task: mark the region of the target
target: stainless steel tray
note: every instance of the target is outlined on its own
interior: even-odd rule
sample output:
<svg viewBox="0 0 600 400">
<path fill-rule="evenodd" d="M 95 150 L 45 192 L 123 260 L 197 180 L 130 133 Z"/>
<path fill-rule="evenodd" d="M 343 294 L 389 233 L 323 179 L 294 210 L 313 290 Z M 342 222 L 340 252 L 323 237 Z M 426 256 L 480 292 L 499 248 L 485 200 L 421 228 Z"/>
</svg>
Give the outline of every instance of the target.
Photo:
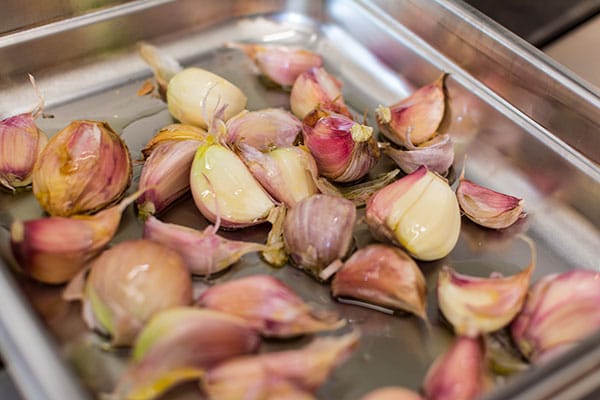
<svg viewBox="0 0 600 400">
<path fill-rule="evenodd" d="M 172 121 L 163 103 L 156 99 L 136 96 L 136 90 L 151 73 L 137 55 L 134 44 L 141 39 L 154 43 L 184 63 L 210 69 L 237 84 L 249 97 L 248 109 L 289 105 L 286 93 L 264 89 L 254 75 L 249 61 L 240 53 L 222 46 L 225 41 L 236 40 L 300 44 L 324 54 L 327 68 L 344 82 L 344 96 L 357 113 L 400 99 L 416 87 L 434 80 L 443 71 L 447 72 L 448 110 L 442 129 L 452 135 L 457 153 L 455 168 L 459 168 L 466 153 L 469 157 L 468 175 L 474 180 L 525 199 L 528 216 L 525 229 L 538 245 L 539 259 L 534 278 L 578 267 L 600 270 L 600 169 L 597 164 L 597 136 L 582 134 L 600 126 L 599 95 L 570 77 L 541 54 L 463 4 L 446 0 L 416 1 L 234 1 L 155 0 L 136 1 L 56 23 L 0 37 L 0 67 L 0 117 L 26 111 L 34 101 L 24 73 L 34 73 L 47 100 L 46 118 L 38 120 L 41 127 L 51 135 L 74 119 L 106 119 L 124 137 L 134 158 L 156 130 Z M 272 274 L 293 286 L 304 299 L 321 307 L 335 309 L 363 332 L 360 348 L 348 362 L 339 368 L 318 394 L 321 399 L 357 399 L 369 390 L 385 385 L 400 385 L 418 389 L 431 362 L 448 347 L 453 337 L 439 319 L 434 291 L 438 268 L 447 263 L 464 272 L 486 275 L 495 270 L 511 274 L 528 263 L 527 246 L 514 239 L 489 234 L 466 222 L 454 252 L 441 261 L 420 264 L 429 284 L 428 315 L 433 324 L 430 331 L 415 318 L 389 315 L 332 301 L 328 289 L 290 266 L 273 270 L 254 256 L 245 257 L 217 281 L 260 272 Z M 31 193 L 0 194 L 0 349 L 27 399 L 83 399 L 111 389 L 125 365 L 126 354 L 100 350 L 101 338 L 83 328 L 78 306 L 62 302 L 59 288 L 36 284 L 12 272 L 6 227 L 16 218 L 29 219 L 44 215 Z M 599 386 L 600 333 L 562 357 L 508 379 L 489 394 L 488 399 L 578 398 Z M 169 221 L 199 228 L 207 223 L 187 198 L 161 217 Z M 140 236 L 142 223 L 128 209 L 115 242 Z M 225 235 L 262 240 L 268 227 L 257 227 Z M 170 393 L 170 398 L 197 398 L 196 390 L 192 384 Z M 301 345 L 304 340 L 266 343 L 263 350 Z M 354 234 L 359 247 L 373 240 L 363 226 Z M 550 113 L 568 116 L 569 133 L 561 120 L 549 118 Z M 493 67 L 481 77 L 481 64 Z M 568 145 L 574 141 L 585 155 Z M 468 47 L 470 57 L 461 58 Z"/>
</svg>

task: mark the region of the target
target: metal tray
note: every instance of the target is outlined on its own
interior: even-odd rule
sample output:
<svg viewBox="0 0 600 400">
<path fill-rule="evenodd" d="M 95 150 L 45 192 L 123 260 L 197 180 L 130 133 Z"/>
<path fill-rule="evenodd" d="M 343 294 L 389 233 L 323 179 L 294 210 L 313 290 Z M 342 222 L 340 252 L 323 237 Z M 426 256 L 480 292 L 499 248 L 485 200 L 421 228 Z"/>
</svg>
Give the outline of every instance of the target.
<svg viewBox="0 0 600 400">
<path fill-rule="evenodd" d="M 398 100 L 417 87 L 434 80 L 442 72 L 447 72 L 448 111 L 442 129 L 453 137 L 457 154 L 455 168 L 460 168 L 464 155 L 469 155 L 467 175 L 474 180 L 525 199 L 528 215 L 523 228 L 536 242 L 539 255 L 534 278 L 574 268 L 600 269 L 600 171 L 593 140 L 582 134 L 600 126 L 599 97 L 531 47 L 463 4 L 447 0 L 415 1 L 234 1 L 155 0 L 136 1 L 63 21 L 0 37 L 0 67 L 0 117 L 28 110 L 35 103 L 24 72 L 34 73 L 47 101 L 46 116 L 38 124 L 51 135 L 74 119 L 106 119 L 126 140 L 134 158 L 156 130 L 172 121 L 163 103 L 156 99 L 136 96 L 136 90 L 151 73 L 136 54 L 135 41 L 151 41 L 184 63 L 210 69 L 237 84 L 249 97 L 249 110 L 272 106 L 288 107 L 288 94 L 264 88 L 257 79 L 246 56 L 221 45 L 231 40 L 300 44 L 324 55 L 327 69 L 344 81 L 344 97 L 357 113 Z M 259 272 L 272 274 L 293 286 L 304 299 L 323 308 L 335 309 L 363 332 L 360 347 L 348 362 L 339 368 L 317 394 L 322 399 L 357 399 L 368 391 L 384 385 L 400 385 L 418 390 L 429 364 L 451 344 L 452 335 L 439 319 L 434 291 L 438 270 L 442 265 L 451 265 L 463 272 L 487 276 L 492 270 L 511 274 L 529 263 L 528 247 L 508 235 L 493 235 L 464 221 L 461 236 L 455 250 L 443 260 L 420 264 L 428 283 L 428 315 L 433 325 L 430 331 L 414 317 L 390 315 L 332 301 L 328 288 L 289 266 L 273 270 L 256 256 L 246 256 L 216 282 Z M 0 348 L 20 389 L 28 399 L 86 399 L 110 390 L 126 364 L 126 353 L 101 351 L 101 338 L 85 329 L 77 306 L 60 300 L 61 288 L 37 284 L 12 271 L 7 228 L 12 220 L 37 218 L 44 214 L 30 193 L 0 194 Z M 486 399 L 511 399 L 578 398 L 599 387 L 600 332 L 563 356 L 508 379 L 496 387 Z M 207 224 L 188 197 L 160 217 L 165 220 L 199 228 Z M 129 209 L 114 242 L 140 236 L 142 224 Z M 252 240 L 263 240 L 268 227 L 263 226 L 225 234 Z M 199 397 L 193 384 L 168 393 L 173 400 Z M 300 345 L 308 339 L 265 343 L 263 351 Z M 363 225 L 354 233 L 358 248 L 373 240 Z M 554 125 L 549 113 L 567 116 L 573 137 L 565 129 L 562 119 Z M 483 61 L 470 64 L 474 57 L 461 59 L 461 43 Z M 482 63 L 494 67 L 485 78 L 480 76 Z M 584 155 L 568 144 L 573 141 L 588 151 Z M 501 62 L 508 54 L 513 56 L 510 63 Z M 206 283 L 196 281 L 198 291 Z"/>
</svg>

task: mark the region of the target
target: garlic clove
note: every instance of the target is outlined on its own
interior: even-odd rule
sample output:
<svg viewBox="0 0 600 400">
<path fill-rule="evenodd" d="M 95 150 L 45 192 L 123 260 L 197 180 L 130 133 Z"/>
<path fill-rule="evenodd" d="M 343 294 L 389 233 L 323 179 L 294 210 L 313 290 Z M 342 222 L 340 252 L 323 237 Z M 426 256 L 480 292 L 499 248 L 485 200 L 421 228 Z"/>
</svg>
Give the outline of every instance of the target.
<svg viewBox="0 0 600 400">
<path fill-rule="evenodd" d="M 455 194 L 445 180 L 438 175 L 429 171 L 423 165 L 414 172 L 387 186 L 376 192 L 369 200 L 366 207 L 366 221 L 372 234 L 379 240 L 388 240 L 404 248 L 415 258 L 426 261 L 439 259 L 448 255 L 455 245 L 458 239 L 460 231 L 460 213 Z"/>
<path fill-rule="evenodd" d="M 415 262 L 405 253 L 400 249 L 381 244 L 372 244 L 359 250 L 352 255 L 337 272 L 332 281 L 332 296 L 337 297 L 347 297 L 388 308 L 408 311 L 426 320 L 426 284 L 424 276 Z"/>
<path fill-rule="evenodd" d="M 312 68 L 307 71 L 299 75 L 292 88 L 290 96 L 290 106 L 292 111 L 298 118 L 303 119 L 312 111 L 317 108 L 330 111 L 344 115 L 352 119 L 352 117 L 343 99 L 341 89 L 342 83 L 322 68 Z"/>
<path fill-rule="evenodd" d="M 138 192 L 122 200 L 119 204 L 91 216 L 55 217 L 43 218 L 27 221 L 15 221 L 11 226 L 11 247 L 13 255 L 25 273 L 29 276 L 41 282 L 52 284 L 60 284 L 68 281 L 84 268 L 86 264 L 102 250 L 114 236 L 119 226 L 122 213 L 141 193 Z"/>
<path fill-rule="evenodd" d="M 449 135 L 437 135 L 432 139 L 418 146 L 409 145 L 410 147 L 406 150 L 394 148 L 388 144 L 381 144 L 383 147 L 383 153 L 392 159 L 405 173 L 409 174 L 413 172 L 422 165 L 426 166 L 428 170 L 435 172 L 441 175 L 445 175 L 454 162 L 454 148 Z"/>
<path fill-rule="evenodd" d="M 131 180 L 132 170 L 130 156 L 125 142 L 107 123 L 83 120 L 72 122 L 65 128 L 52 137 L 38 158 L 33 171 L 33 192 L 42 207 L 50 214 L 56 216 L 66 216 L 94 212 L 116 202 L 126 190 Z"/>
<path fill-rule="evenodd" d="M 349 182 L 357 180 L 365 176 L 376 163 L 379 157 L 379 152 L 372 128 L 355 122 L 351 119 L 343 115 L 317 109 L 309 113 L 303 120 L 303 132 L 304 142 L 315 158 L 320 175 L 337 182 Z"/>
<path fill-rule="evenodd" d="M 523 214 L 524 201 L 516 197 L 497 192 L 474 183 L 464 178 L 464 169 L 463 171 L 456 192 L 460 207 L 468 218 L 474 222 L 482 226 L 493 229 L 501 229 L 509 227 L 525 214 Z"/>
<path fill-rule="evenodd" d="M 229 358 L 254 352 L 259 346 L 261 337 L 241 319 L 211 310 L 202 310 L 190 307 L 179 307 L 160 312 L 150 320 L 138 337 L 132 353 L 132 361 L 121 378 L 113 394 L 118 398 L 139 399 L 155 399 L 174 386 L 185 381 L 196 380 L 204 376 L 206 370 Z"/>
<path fill-rule="evenodd" d="M 190 185 L 195 204 L 204 216 L 214 224 L 219 217 L 222 226 L 230 228 L 246 227 L 264 222 L 268 216 L 271 209 L 275 206 L 272 200 L 252 175 L 246 166 L 236 154 L 224 146 L 207 142 L 198 148 L 193 161 L 190 176 Z"/>
<path fill-rule="evenodd" d="M 202 293 L 197 302 L 200 306 L 237 316 L 245 320 L 255 329 L 265 336 L 270 337 L 290 337 L 322 331 L 337 329 L 345 324 L 345 320 L 339 320 L 335 315 L 325 312 L 320 312 L 311 308 L 290 288 L 274 277 L 267 275 L 255 275 L 230 281 L 214 286 Z"/>
<path fill-rule="evenodd" d="M 263 44 L 264 45 L 235 43 L 227 43 L 226 46 L 232 48 L 237 48 L 244 51 L 251 60 L 256 64 L 262 75 L 276 84 L 284 87 L 288 87 L 293 85 L 297 77 L 302 73 L 313 67 L 321 67 L 323 63 L 322 57 L 320 55 L 305 49 L 296 49 L 284 46 Z"/>
<path fill-rule="evenodd" d="M 435 361 L 428 371 L 423 384 L 424 396 L 429 400 L 469 400 L 477 398 L 484 393 L 489 385 L 489 381 L 485 371 L 485 359 L 480 338 L 461 337 L 457 338 L 449 350 Z"/>
<path fill-rule="evenodd" d="M 361 398 L 361 400 L 424 400 L 423 397 L 411 390 L 399 387 L 385 387 L 370 392 Z"/>
<path fill-rule="evenodd" d="M 216 114 L 221 107 L 226 106 L 222 119 L 225 121 L 242 111 L 246 106 L 247 98 L 239 88 L 225 79 L 209 71 L 194 66 L 183 70 L 174 75 L 169 81 L 167 91 L 167 103 L 169 111 L 173 117 L 185 124 L 195 125 L 206 130 L 210 124 L 210 116 Z"/>
<path fill-rule="evenodd" d="M 190 304 L 192 300 L 192 287 L 190 275 L 181 257 L 173 250 L 152 241 L 139 239 L 122 242 L 103 253 L 93 261 L 85 286 L 84 319 L 91 329 L 97 329 L 110 335 L 112 346 L 130 346 L 143 326 L 154 314 L 166 309 Z"/>
<path fill-rule="evenodd" d="M 346 256 L 350 249 L 353 239 L 353 230 L 356 219 L 356 208 L 349 200 L 339 197 L 317 194 L 302 200 L 288 211 L 284 225 L 284 240 L 286 249 L 295 265 L 304 270 L 317 279 L 325 280 L 327 278 L 319 276 L 326 267 Z"/>
<path fill-rule="evenodd" d="M 438 276 L 437 295 L 440 309 L 445 317 L 452 325 L 457 333 L 461 335 L 474 335 L 496 331 L 508 325 L 520 311 L 525 301 L 531 275 L 535 267 L 536 253 L 533 242 L 529 238 L 525 239 L 531 248 L 531 261 L 528 267 L 517 274 L 507 277 L 498 277 L 484 278 L 462 275 L 448 267 L 443 267 Z"/>
<path fill-rule="evenodd" d="M 410 96 L 393 105 L 386 107 L 381 105 L 376 108 L 376 116 L 379 127 L 383 135 L 396 144 L 407 147 L 424 143 L 433 138 L 443 118 L 445 110 L 444 74 L 434 82 L 419 89 Z"/>
<path fill-rule="evenodd" d="M 314 393 L 325 381 L 335 367 L 343 363 L 358 345 L 359 334 L 354 331 L 339 337 L 321 337 L 314 340 L 307 346 L 302 349 L 260 354 L 255 356 L 244 356 L 231 359 L 209 371 L 204 382 L 204 389 L 211 399 L 239 399 L 246 398 L 251 394 L 257 393 L 253 398 L 260 399 L 271 399 L 275 393 L 281 390 L 282 385 L 287 387 L 291 386 L 309 393 Z"/>
<path fill-rule="evenodd" d="M 256 149 L 263 152 L 276 148 L 293 146 L 301 132 L 302 125 L 301 121 L 292 114 L 285 110 L 280 108 L 269 108 L 257 111 L 250 111 L 244 110 L 226 122 L 227 131 L 226 142 L 232 144 L 243 143 Z"/>
<path fill-rule="evenodd" d="M 600 272 L 581 269 L 576 269 L 558 274 L 547 275 L 535 283 L 530 290 L 523 308 L 511 325 L 512 338 L 523 355 L 535 363 L 542 362 L 559 354 L 575 345 L 589 335 L 600 329 L 600 310 L 598 306 L 600 299 Z"/>
<path fill-rule="evenodd" d="M 261 152 L 253 147 L 240 143 L 238 147 L 238 153 L 259 183 L 277 200 L 291 207 L 299 201 L 318 192 L 316 183 L 317 165 L 311 154 L 304 147 L 295 147 L 277 148 L 266 153 Z"/>
<path fill-rule="evenodd" d="M 239 260 L 245 254 L 266 250 L 266 246 L 259 243 L 229 240 L 216 234 L 214 226 L 210 226 L 201 231 L 179 225 L 162 222 L 151 216 L 145 221 L 143 237 L 161 244 L 178 252 L 182 257 L 189 271 L 193 274 L 207 276 L 224 270 Z"/>
<path fill-rule="evenodd" d="M 181 124 L 170 124 L 160 129 L 150 140 L 142 150 L 142 156 L 144 160 L 148 159 L 154 150 L 155 149 L 163 144 L 178 141 L 186 141 L 190 140 L 194 141 L 203 142 L 207 139 L 208 134 L 205 130 L 191 125 Z"/>
</svg>

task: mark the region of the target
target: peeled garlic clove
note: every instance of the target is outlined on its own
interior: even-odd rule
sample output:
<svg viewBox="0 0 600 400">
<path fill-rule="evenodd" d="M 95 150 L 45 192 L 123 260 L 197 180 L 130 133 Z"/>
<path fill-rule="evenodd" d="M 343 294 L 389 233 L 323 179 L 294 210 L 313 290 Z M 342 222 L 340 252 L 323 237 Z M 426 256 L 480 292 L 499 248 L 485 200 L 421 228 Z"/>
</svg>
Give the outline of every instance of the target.
<svg viewBox="0 0 600 400">
<path fill-rule="evenodd" d="M 446 353 L 439 357 L 429 369 L 424 381 L 423 388 L 426 400 L 469 400 L 474 399 L 483 394 L 489 384 L 485 371 L 485 359 L 480 338 L 458 337 L 452 346 Z"/>
<path fill-rule="evenodd" d="M 268 353 L 252 356 L 246 356 L 235 358 L 224 363 L 209 371 L 204 382 L 204 389 L 211 399 L 239 399 L 246 398 L 250 394 L 257 394 L 251 398 L 268 399 L 274 398 L 272 394 L 280 389 L 282 384 L 288 384 L 300 390 L 313 393 L 323 384 L 335 367 L 343 363 L 358 345 L 359 335 L 355 331 L 339 337 L 319 337 L 302 349 Z"/>
<path fill-rule="evenodd" d="M 169 82 L 167 90 L 167 103 L 169 111 L 173 117 L 184 123 L 207 129 L 210 123 L 209 118 L 206 114 L 214 115 L 220 107 L 226 105 L 222 119 L 225 121 L 242 111 L 246 106 L 247 98 L 239 88 L 220 76 L 200 68 L 191 67 L 175 74 Z"/>
<path fill-rule="evenodd" d="M 445 75 L 441 75 L 435 82 L 420 88 L 407 98 L 389 107 L 378 106 L 376 110 L 376 117 L 380 130 L 390 141 L 403 146 L 422 144 L 434 137 L 444 115 L 445 109 L 444 80 Z M 406 136 L 410 134 L 410 141 Z"/>
<path fill-rule="evenodd" d="M 105 332 L 112 337 L 111 344 L 117 346 L 131 345 L 143 326 L 154 314 L 166 309 L 190 304 L 192 300 L 192 287 L 190 275 L 181 257 L 173 250 L 152 241 L 139 239 L 122 242 L 106 251 L 93 261 L 85 286 L 84 319 L 90 328 Z"/>
<path fill-rule="evenodd" d="M 328 278 L 319 276 L 326 267 L 344 257 L 349 252 L 353 238 L 353 230 L 356 218 L 356 209 L 352 202 L 343 198 L 326 195 L 317 194 L 302 200 L 289 210 L 284 225 L 284 240 L 286 249 L 295 264 L 316 278 L 324 280 Z"/>
<path fill-rule="evenodd" d="M 202 310 L 190 307 L 179 307 L 160 312 L 150 320 L 138 337 L 132 352 L 132 361 L 117 386 L 113 395 L 117 398 L 135 399 L 139 400 L 156 398 L 174 386 L 185 381 L 196 380 L 204 376 L 206 370 L 229 358 L 254 352 L 258 349 L 260 342 L 259 335 L 241 319 L 211 310 Z"/>
<path fill-rule="evenodd" d="M 44 106 L 44 99 L 37 87 L 33 76 L 29 75 L 30 80 L 36 92 L 39 102 L 31 112 L 10 117 L 0 121 L 0 186 L 13 191 L 17 188 L 29 186 L 32 180 L 32 172 L 36 161 L 48 141 L 47 135 L 37 127 L 35 120 L 42 111 Z"/>
<path fill-rule="evenodd" d="M 56 216 L 67 216 L 97 211 L 117 201 L 128 187 L 132 174 L 131 160 L 126 144 L 118 134 L 105 122 L 81 120 L 72 122 L 65 128 L 52 137 L 36 162 L 33 173 L 33 192 L 42 207 L 50 214 Z"/>
<path fill-rule="evenodd" d="M 284 46 L 276 45 L 263 45 L 235 43 L 228 43 L 227 46 L 233 48 L 238 48 L 244 51 L 247 55 L 256 65 L 262 74 L 276 84 L 285 87 L 292 86 L 299 75 L 313 67 L 321 67 L 323 63 L 322 57 L 320 55 L 305 49 L 296 49 Z"/>
<path fill-rule="evenodd" d="M 143 159 L 148 159 L 154 150 L 161 145 L 176 141 L 186 141 L 190 140 L 194 141 L 203 142 L 207 139 L 208 134 L 205 130 L 191 125 L 181 124 L 170 124 L 160 129 L 150 140 L 142 150 Z"/>
<path fill-rule="evenodd" d="M 372 234 L 380 240 L 389 240 L 405 249 L 415 258 L 426 261 L 439 259 L 448 255 L 455 245 L 458 239 L 460 231 L 460 213 L 455 194 L 445 180 L 438 175 L 429 171 L 423 165 L 414 172 L 387 186 L 376 192 L 369 200 L 366 207 L 366 221 Z"/>
<path fill-rule="evenodd" d="M 224 146 L 207 142 L 198 148 L 191 167 L 190 184 L 196 206 L 207 219 L 214 223 L 220 218 L 220 224 L 225 227 L 232 228 L 246 227 L 264 222 L 270 211 L 275 205 L 266 192 L 252 175 L 246 166 L 236 154 Z"/>
<path fill-rule="evenodd" d="M 253 147 L 240 143 L 238 147 L 238 153 L 260 184 L 277 200 L 291 207 L 299 201 L 318 192 L 316 182 L 317 166 L 313 157 L 305 148 L 297 147 L 278 148 L 264 153 Z"/>
<path fill-rule="evenodd" d="M 575 345 L 589 335 L 600 329 L 600 272 L 581 269 L 576 269 L 567 272 L 545 276 L 534 284 L 530 290 L 523 308 L 511 326 L 511 333 L 514 341 L 522 353 L 530 360 L 537 363 L 544 361 L 557 355 Z"/>
<path fill-rule="evenodd" d="M 431 140 L 418 146 L 408 145 L 410 146 L 407 150 L 399 149 L 384 144 L 383 153 L 392 159 L 405 173 L 409 174 L 413 172 L 422 165 L 426 166 L 430 171 L 435 172 L 443 176 L 452 165 L 454 160 L 454 148 L 449 135 L 438 135 Z"/>
<path fill-rule="evenodd" d="M 303 120 L 303 132 L 304 142 L 315 158 L 320 175 L 337 182 L 349 182 L 357 180 L 365 176 L 376 163 L 379 157 L 379 152 L 372 128 L 355 122 L 351 119 L 343 115 L 317 109 L 309 113 Z"/>
<path fill-rule="evenodd" d="M 290 288 L 277 279 L 269 275 L 255 275 L 238 279 L 214 286 L 202 293 L 197 302 L 200 306 L 238 316 L 245 320 L 263 335 L 269 337 L 289 337 L 316 332 L 336 329 L 344 325 L 344 320 L 339 320 L 332 314 L 314 310 L 310 307 Z"/>
<path fill-rule="evenodd" d="M 204 231 L 200 231 L 179 225 L 162 222 L 151 216 L 145 221 L 143 237 L 162 244 L 178 252 L 182 257 L 189 271 L 193 274 L 207 276 L 222 271 L 236 262 L 245 254 L 265 250 L 266 246 L 258 243 L 230 240 L 216 234 L 215 227 L 209 226 Z"/>
<path fill-rule="evenodd" d="M 231 144 L 242 143 L 255 148 L 260 151 L 267 151 L 276 148 L 293 146 L 297 138 L 301 131 L 302 125 L 301 121 L 292 114 L 285 110 L 280 108 L 269 108 L 257 111 L 250 111 L 245 110 L 227 121 L 226 125 L 227 129 L 226 141 Z"/>
<path fill-rule="evenodd" d="M 341 90 L 342 84 L 334 77 L 328 73 L 322 68 L 312 68 L 307 71 L 300 74 L 294 83 L 290 96 L 290 106 L 292 111 L 298 118 L 303 119 L 312 111 L 317 108 L 330 111 L 344 115 L 352 119 L 352 117 L 343 99 Z"/>
<path fill-rule="evenodd" d="M 373 391 L 368 393 L 360 399 L 363 400 L 424 400 L 422 396 L 408 389 L 403 388 L 399 387 L 385 387 Z"/>
<path fill-rule="evenodd" d="M 473 335 L 497 331 L 510 323 L 523 307 L 526 297 L 531 275 L 535 267 L 536 254 L 534 245 L 528 238 L 527 240 L 532 252 L 531 261 L 527 268 L 512 276 L 504 277 L 483 278 L 463 275 L 446 266 L 439 272 L 437 291 L 439 306 L 443 314 L 452 325 L 458 334 Z"/>
<path fill-rule="evenodd" d="M 332 296 L 337 297 L 347 297 L 388 308 L 408 311 L 426 320 L 426 284 L 424 276 L 415 262 L 405 253 L 400 249 L 381 244 L 372 244 L 359 250 L 352 255 L 337 272 L 332 281 Z"/>
<path fill-rule="evenodd" d="M 474 222 L 485 227 L 495 229 L 501 229 L 509 227 L 517 221 L 523 214 L 524 200 L 492 190 L 476 184 L 464 178 L 464 170 L 463 172 L 456 193 L 461 208 L 467 217 Z"/>
<path fill-rule="evenodd" d="M 84 268 L 86 264 L 102 250 L 114 236 L 121 220 L 121 215 L 125 208 L 135 200 L 140 193 L 136 193 L 124 199 L 117 205 L 91 216 L 57 217 L 42 218 L 28 221 L 14 221 L 11 227 L 11 246 L 14 257 L 27 275 L 41 282 L 52 284 L 60 284 L 68 281 Z"/>
</svg>

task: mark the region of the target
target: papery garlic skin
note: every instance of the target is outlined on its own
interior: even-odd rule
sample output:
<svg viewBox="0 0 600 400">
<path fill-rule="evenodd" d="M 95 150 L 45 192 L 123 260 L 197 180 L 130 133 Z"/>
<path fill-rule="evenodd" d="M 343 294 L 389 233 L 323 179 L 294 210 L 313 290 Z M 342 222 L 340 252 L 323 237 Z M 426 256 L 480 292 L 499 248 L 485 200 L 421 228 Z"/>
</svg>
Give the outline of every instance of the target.
<svg viewBox="0 0 600 400">
<path fill-rule="evenodd" d="M 460 231 L 460 213 L 458 204 L 454 193 L 446 181 L 438 175 L 431 172 L 422 166 L 414 172 L 387 186 L 376 192 L 369 200 L 366 207 L 366 221 L 370 230 L 378 240 L 388 240 L 404 248 L 414 257 L 420 260 L 428 261 L 443 258 L 451 252 L 458 239 Z"/>
<path fill-rule="evenodd" d="M 145 160 L 149 158 L 154 150 L 164 144 L 175 142 L 192 140 L 193 141 L 204 142 L 208 136 L 206 130 L 190 125 L 176 123 L 174 124 L 170 124 L 162 128 L 152 137 L 141 151 L 143 159 Z"/>
<path fill-rule="evenodd" d="M 255 356 L 246 356 L 234 358 L 221 364 L 210 371 L 203 383 L 204 389 L 211 399 L 231 400 L 240 399 L 307 398 L 298 396 L 300 392 L 315 393 L 332 372 L 334 368 L 344 362 L 358 345 L 359 334 L 354 332 L 338 337 L 321 337 L 316 339 L 306 347 L 296 350 L 266 353 Z M 283 397 L 273 397 L 278 393 L 287 395 Z M 290 391 L 295 395 L 287 397 Z"/>
<path fill-rule="evenodd" d="M 308 114 L 303 121 L 303 134 L 304 142 L 315 158 L 320 175 L 337 182 L 352 182 L 365 176 L 377 162 L 380 154 L 374 137 L 372 128 L 355 122 L 351 119 L 343 115 L 317 109 Z"/>
<path fill-rule="evenodd" d="M 266 246 L 259 243 L 229 240 L 216 234 L 214 225 L 207 227 L 204 231 L 200 231 L 179 225 L 162 222 L 151 215 L 145 222 L 143 237 L 160 243 L 178 252 L 182 257 L 190 273 L 197 275 L 207 276 L 220 272 L 237 262 L 244 254 L 266 250 Z"/>
<path fill-rule="evenodd" d="M 280 108 L 268 108 L 263 110 L 253 111 L 244 110 L 226 122 L 227 131 L 225 142 L 232 144 L 242 143 L 255 148 L 260 151 L 267 151 L 276 148 L 293 146 L 299 134 L 301 133 L 302 125 L 301 121 L 292 114 L 285 110 Z"/>
<path fill-rule="evenodd" d="M 385 387 L 370 392 L 361 398 L 361 400 L 424 400 L 424 398 L 415 392 L 411 390 L 399 387 Z"/>
<path fill-rule="evenodd" d="M 284 87 L 288 87 L 293 85 L 297 77 L 302 73 L 313 67 L 321 67 L 323 63 L 323 59 L 320 55 L 305 49 L 297 49 L 284 46 L 263 44 L 263 45 L 254 44 L 228 43 L 227 47 L 238 48 L 243 50 L 256 65 L 262 74 L 276 84 Z"/>
<path fill-rule="evenodd" d="M 423 390 L 427 400 L 472 400 L 484 393 L 489 383 L 485 371 L 485 360 L 480 338 L 461 337 L 457 338 L 449 350 L 437 359 L 429 369 L 423 383 Z"/>
<path fill-rule="evenodd" d="M 234 152 L 219 144 L 206 143 L 199 147 L 194 157 L 190 174 L 190 185 L 195 204 L 203 215 L 210 221 L 215 223 L 219 217 L 221 226 L 232 228 L 246 227 L 264 222 L 270 211 L 275 205 L 267 193 L 252 175 L 246 166 Z"/>
<path fill-rule="evenodd" d="M 384 136 L 394 143 L 407 147 L 424 143 L 433 138 L 443 118 L 445 110 L 444 74 L 438 80 L 417 90 L 413 94 L 397 103 L 388 107 L 380 106 L 376 109 L 376 116 L 379 127 Z"/>
<path fill-rule="evenodd" d="M 383 153 L 392 159 L 405 173 L 410 174 L 423 165 L 430 171 L 437 173 L 444 176 L 453 163 L 454 159 L 454 147 L 449 135 L 437 135 L 432 139 L 418 146 L 411 146 L 407 150 L 397 149 L 388 145 L 383 147 Z"/>
<path fill-rule="evenodd" d="M 197 380 L 206 374 L 206 370 L 229 358 L 255 352 L 259 348 L 260 340 L 259 335 L 242 320 L 233 316 L 209 310 L 205 310 L 189 307 L 179 307 L 163 311 L 155 315 L 144 328 L 137 338 L 132 354 L 132 361 L 121 378 L 113 394 L 116 398 L 139 399 L 155 399 L 174 386 L 185 381 Z"/>
<path fill-rule="evenodd" d="M 318 277 L 324 269 L 332 263 L 343 258 L 349 252 L 353 239 L 353 230 L 356 219 L 356 209 L 352 202 L 344 198 L 327 195 L 317 194 L 302 200 L 289 210 L 284 225 L 284 240 L 286 249 L 296 265 L 318 279 L 327 279 Z"/>
<path fill-rule="evenodd" d="M 512 338 L 523 355 L 535 363 L 539 363 L 551 358 L 567 350 L 600 328 L 600 272 L 581 269 L 576 269 L 564 273 L 548 275 L 540 279 L 531 287 L 522 310 L 511 325 Z"/>
<path fill-rule="evenodd" d="M 173 250 L 152 241 L 140 239 L 122 242 L 103 253 L 93 261 L 85 286 L 84 319 L 90 328 L 98 329 L 111 335 L 111 344 L 115 346 L 124 346 L 131 345 L 146 322 L 156 313 L 166 309 L 190 304 L 192 300 L 192 287 L 190 275 L 181 257 Z"/>
<path fill-rule="evenodd" d="M 185 124 L 194 125 L 206 129 L 210 121 L 205 120 L 215 114 L 220 107 L 226 105 L 222 119 L 225 121 L 237 114 L 246 107 L 247 99 L 243 92 L 236 86 L 225 79 L 209 71 L 195 67 L 191 67 L 175 74 L 169 82 L 167 90 L 167 103 L 169 111 L 173 117 Z"/>
<path fill-rule="evenodd" d="M 343 99 L 341 89 L 342 83 L 322 68 L 312 68 L 307 71 L 299 75 L 294 84 L 290 96 L 290 106 L 292 111 L 298 118 L 303 119 L 312 111 L 317 108 L 330 111 L 344 115 L 352 119 L 352 117 Z"/>
<path fill-rule="evenodd" d="M 372 244 L 355 252 L 337 272 L 333 279 L 331 287 L 333 297 L 346 297 L 389 308 L 408 311 L 426 320 L 426 284 L 424 276 L 416 264 L 408 255 L 398 248 L 381 244 Z"/>
<path fill-rule="evenodd" d="M 211 287 L 200 295 L 198 302 L 199 306 L 238 316 L 246 321 L 264 336 L 286 338 L 316 332 L 336 329 L 344 325 L 344 321 L 336 318 L 333 314 L 314 310 L 308 305 L 290 288 L 274 277 L 267 275 L 255 275 L 230 281 Z"/>
<path fill-rule="evenodd" d="M 310 153 L 304 147 L 292 147 L 278 148 L 265 153 L 261 152 L 253 147 L 243 144 L 239 144 L 238 153 L 254 176 L 273 198 L 290 207 L 299 201 L 318 192 L 316 178 L 318 174 L 316 162 Z"/>
<path fill-rule="evenodd" d="M 117 201 L 128 187 L 132 174 L 131 160 L 126 144 L 118 134 L 105 122 L 82 120 L 72 122 L 65 128 L 52 137 L 38 158 L 33 171 L 33 192 L 43 209 L 53 216 L 67 216 L 97 211 Z"/>
<path fill-rule="evenodd" d="M 474 222 L 482 226 L 493 229 L 503 229 L 512 225 L 523 215 L 524 201 L 519 198 L 494 191 L 476 184 L 468 180 L 461 176 L 459 185 L 456 192 L 460 207 L 467 217 Z"/>
</svg>

